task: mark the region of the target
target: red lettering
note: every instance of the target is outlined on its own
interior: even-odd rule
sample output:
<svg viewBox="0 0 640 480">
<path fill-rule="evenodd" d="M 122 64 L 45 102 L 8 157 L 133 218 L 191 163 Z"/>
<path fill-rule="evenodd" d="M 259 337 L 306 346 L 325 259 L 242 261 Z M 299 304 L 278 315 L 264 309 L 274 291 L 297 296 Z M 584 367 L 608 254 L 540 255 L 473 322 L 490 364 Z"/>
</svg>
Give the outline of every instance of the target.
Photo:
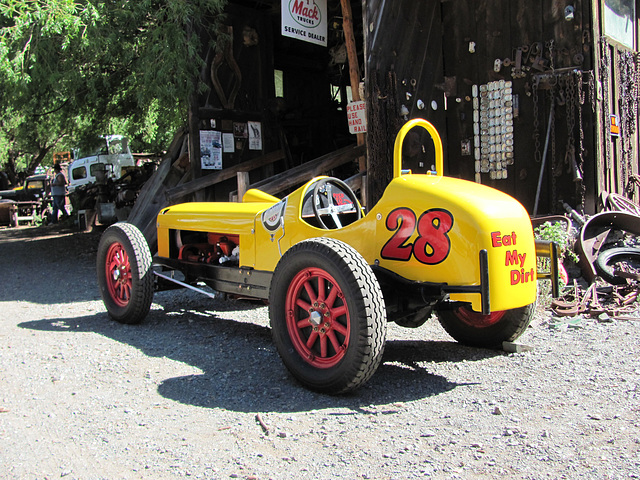
<svg viewBox="0 0 640 480">
<path fill-rule="evenodd" d="M 494 248 L 502 246 L 500 235 L 500 233 L 498 230 L 497 232 L 493 232 L 491 233 L 492 245 Z"/>
<path fill-rule="evenodd" d="M 518 255 L 517 251 L 507 251 L 506 254 L 505 262 L 505 266 L 518 265 Z"/>
<path fill-rule="evenodd" d="M 515 231 L 510 235 L 506 235 L 502 236 L 500 231 L 496 231 L 491 233 L 491 237 L 492 245 L 494 248 L 502 246 L 509 246 L 516 245 L 516 241 L 517 237 Z"/>
<path fill-rule="evenodd" d="M 425 211 L 417 222 L 415 213 L 407 208 L 397 208 L 389 214 L 386 221 L 386 229 L 395 232 L 382 248 L 381 254 L 383 258 L 391 260 L 408 261 L 412 255 L 420 262 L 429 265 L 433 265 L 443 262 L 448 256 L 451 249 L 451 243 L 448 233 L 452 228 L 454 221 L 453 215 L 448 211 L 441 209 L 433 209 Z M 413 244 L 409 242 L 417 227 L 418 236 Z"/>
<path fill-rule="evenodd" d="M 522 268 L 520 271 L 516 269 L 510 271 L 510 282 L 512 286 L 521 283 L 527 283 L 530 281 L 534 281 L 535 277 L 535 272 L 532 267 L 531 270 L 526 272 Z"/>
<path fill-rule="evenodd" d="M 439 209 L 432 209 L 423 213 L 418 222 L 418 232 L 419 236 L 416 240 L 414 247 L 414 254 L 417 260 L 423 263 L 433 265 L 440 263 L 447 258 L 451 248 L 451 243 L 448 234 L 453 225 L 453 216 L 448 211 Z"/>
<path fill-rule="evenodd" d="M 413 245 L 407 242 L 415 230 L 416 217 L 413 211 L 407 208 L 398 208 L 389 214 L 386 221 L 386 228 L 391 231 L 395 231 L 394 235 L 389 239 L 382 249 L 381 254 L 382 258 L 393 260 L 408 261 L 412 255 Z"/>
<path fill-rule="evenodd" d="M 313 9 L 304 6 L 303 1 L 305 0 L 295 0 L 293 7 L 291 11 L 294 14 L 300 15 L 304 17 L 314 20 L 318 20 L 318 14 L 319 14 L 317 6 L 314 5 Z"/>
<path fill-rule="evenodd" d="M 522 267 L 524 265 L 526 258 L 526 253 L 522 254 L 518 254 L 519 263 Z M 517 253 L 517 251 L 513 251 L 516 253 Z"/>
</svg>

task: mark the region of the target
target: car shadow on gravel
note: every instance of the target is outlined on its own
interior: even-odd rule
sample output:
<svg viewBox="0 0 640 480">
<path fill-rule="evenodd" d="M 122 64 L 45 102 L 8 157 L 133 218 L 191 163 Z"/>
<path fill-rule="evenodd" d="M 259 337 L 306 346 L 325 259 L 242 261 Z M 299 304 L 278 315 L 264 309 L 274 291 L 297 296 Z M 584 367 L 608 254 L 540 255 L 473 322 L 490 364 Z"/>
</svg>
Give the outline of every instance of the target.
<svg viewBox="0 0 640 480">
<path fill-rule="evenodd" d="M 141 325 L 124 325 L 110 320 L 106 313 L 67 319 L 46 319 L 21 323 L 21 328 L 43 331 L 66 332 L 70 335 L 78 333 L 95 333 L 138 349 L 150 357 L 166 358 L 193 366 L 204 373 L 170 378 L 158 381 L 157 392 L 163 397 L 188 405 L 242 412 L 302 412 L 326 408 L 345 408 L 355 411 L 363 411 L 371 406 L 418 400 L 438 395 L 469 384 L 456 382 L 431 372 L 428 365 L 432 363 L 456 363 L 464 361 L 476 361 L 502 354 L 500 352 L 465 347 L 453 342 L 392 340 L 387 342 L 382 364 L 369 382 L 363 387 L 349 395 L 331 396 L 312 392 L 299 385 L 286 371 L 272 343 L 270 329 L 266 326 L 225 318 L 225 311 L 207 315 L 173 315 L 169 320 L 164 311 L 153 311 Z"/>
</svg>

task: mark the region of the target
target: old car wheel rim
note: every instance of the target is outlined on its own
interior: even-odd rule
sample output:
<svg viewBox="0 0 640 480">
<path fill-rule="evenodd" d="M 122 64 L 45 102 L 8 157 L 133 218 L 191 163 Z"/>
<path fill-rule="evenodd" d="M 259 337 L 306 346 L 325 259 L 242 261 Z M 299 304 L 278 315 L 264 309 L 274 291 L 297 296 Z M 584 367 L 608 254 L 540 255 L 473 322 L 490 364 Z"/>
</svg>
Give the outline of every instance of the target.
<svg viewBox="0 0 640 480">
<path fill-rule="evenodd" d="M 132 281 L 130 260 L 123 246 L 119 243 L 114 243 L 109 248 L 106 258 L 106 268 L 105 272 L 107 285 L 110 297 L 118 306 L 125 307 L 129 302 L 131 297 Z"/>
<path fill-rule="evenodd" d="M 486 328 L 494 325 L 500 321 L 506 312 L 507 311 L 498 311 L 485 315 L 481 314 L 463 306 L 455 311 L 456 315 L 461 321 L 470 326 L 478 328 Z"/>
<path fill-rule="evenodd" d="M 286 322 L 289 335 L 296 351 L 306 362 L 317 368 L 330 368 L 336 366 L 345 355 L 349 341 L 350 333 L 350 320 L 348 308 L 342 290 L 333 277 L 323 270 L 318 268 L 307 268 L 296 274 L 288 288 L 286 298 Z"/>
</svg>

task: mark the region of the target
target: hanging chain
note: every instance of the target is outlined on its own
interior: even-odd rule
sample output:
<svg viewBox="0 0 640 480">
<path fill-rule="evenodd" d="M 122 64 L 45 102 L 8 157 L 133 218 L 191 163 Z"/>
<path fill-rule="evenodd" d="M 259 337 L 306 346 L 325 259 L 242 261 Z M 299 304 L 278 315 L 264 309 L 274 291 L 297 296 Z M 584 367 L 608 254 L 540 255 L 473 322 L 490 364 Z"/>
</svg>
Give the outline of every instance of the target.
<svg viewBox="0 0 640 480">
<path fill-rule="evenodd" d="M 533 136 L 535 148 L 534 153 L 534 158 L 537 163 L 540 163 L 542 158 L 540 137 L 539 126 L 540 122 L 539 117 L 539 96 L 538 98 L 539 77 L 535 76 L 533 78 L 532 94 L 533 98 L 533 126 L 534 124 Z"/>
<path fill-rule="evenodd" d="M 575 139 L 574 135 L 575 119 L 575 101 L 576 103 L 574 78 L 571 73 L 564 78 L 565 88 L 566 107 L 567 137 L 567 143 L 564 161 L 567 173 L 571 173 L 573 171 L 575 159 Z"/>
<path fill-rule="evenodd" d="M 551 123 L 548 128 L 550 129 L 551 156 L 550 160 L 552 185 L 551 191 L 552 195 L 552 209 L 554 212 L 558 202 L 557 193 L 557 177 L 562 174 L 562 169 L 557 167 L 556 162 L 556 146 L 555 123 L 555 115 L 550 115 L 550 119 Z M 549 95 L 550 95 L 550 108 L 555 109 L 555 85 L 552 85 Z"/>
<path fill-rule="evenodd" d="M 579 172 L 584 176 L 584 136 L 583 113 L 583 109 L 586 99 L 586 94 L 583 88 L 584 84 L 583 79 L 583 72 L 577 69 L 576 74 L 576 89 L 578 102 L 577 106 L 578 110 L 579 145 L 577 167 Z M 586 194 L 586 187 L 583 176 L 582 180 L 576 184 L 576 196 L 579 200 L 580 206 L 580 210 L 584 211 L 585 198 Z"/>
<path fill-rule="evenodd" d="M 611 150 L 610 127 L 609 90 L 610 71 L 609 70 L 611 62 L 610 53 L 610 47 L 608 42 L 605 37 L 601 37 L 601 47 L 602 51 L 600 67 L 600 73 L 602 86 L 603 102 L 603 119 L 606 126 L 603 139 L 605 147 L 604 152 L 604 171 L 609 177 L 611 174 Z"/>
<path fill-rule="evenodd" d="M 629 196 L 633 196 L 634 185 L 630 180 L 633 174 L 633 138 L 636 132 L 638 100 L 637 97 L 638 92 L 636 69 L 636 60 L 631 52 L 620 52 L 618 64 L 620 69 L 620 96 L 619 100 L 620 116 L 620 123 L 622 139 L 622 154 L 623 186 L 625 193 Z"/>
<path fill-rule="evenodd" d="M 553 71 L 555 70 L 554 63 L 554 39 L 552 39 L 547 42 L 545 46 L 548 48 L 549 52 L 550 70 Z"/>
</svg>

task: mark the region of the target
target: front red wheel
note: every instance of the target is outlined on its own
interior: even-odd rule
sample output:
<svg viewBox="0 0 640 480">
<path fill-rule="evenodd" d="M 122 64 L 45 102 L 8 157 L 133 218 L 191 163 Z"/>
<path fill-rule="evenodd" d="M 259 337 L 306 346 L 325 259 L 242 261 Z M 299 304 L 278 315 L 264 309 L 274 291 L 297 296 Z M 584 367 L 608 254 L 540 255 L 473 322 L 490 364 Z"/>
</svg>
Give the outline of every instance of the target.
<svg viewBox="0 0 640 480">
<path fill-rule="evenodd" d="M 125 249 L 120 243 L 116 242 L 109 246 L 106 256 L 105 265 L 106 283 L 109 294 L 114 303 L 121 307 L 125 307 L 131 299 L 132 281 L 130 261 Z"/>
<path fill-rule="evenodd" d="M 306 268 L 295 275 L 288 289 L 286 299 L 286 318 L 287 328 L 294 347 L 301 358 L 311 365 L 318 368 L 328 368 L 336 366 L 342 359 L 349 344 L 350 330 L 350 317 L 348 308 L 345 302 L 344 294 L 334 278 L 324 270 L 319 268 Z"/>
<path fill-rule="evenodd" d="M 97 262 L 97 280 L 105 306 L 110 316 L 121 323 L 139 323 L 149 311 L 153 296 L 153 275 L 151 267 L 152 260 L 148 245 L 144 236 L 134 225 L 123 223 L 116 223 L 107 229 L 102 236 L 98 247 Z"/>
<path fill-rule="evenodd" d="M 274 343 L 286 367 L 299 382 L 311 389 L 330 394 L 343 393 L 357 388 L 367 382 L 381 362 L 386 331 L 386 311 L 380 287 L 371 268 L 357 251 L 341 241 L 327 238 L 315 238 L 298 243 L 285 253 L 275 269 L 270 288 L 270 304 L 269 313 Z"/>
</svg>

